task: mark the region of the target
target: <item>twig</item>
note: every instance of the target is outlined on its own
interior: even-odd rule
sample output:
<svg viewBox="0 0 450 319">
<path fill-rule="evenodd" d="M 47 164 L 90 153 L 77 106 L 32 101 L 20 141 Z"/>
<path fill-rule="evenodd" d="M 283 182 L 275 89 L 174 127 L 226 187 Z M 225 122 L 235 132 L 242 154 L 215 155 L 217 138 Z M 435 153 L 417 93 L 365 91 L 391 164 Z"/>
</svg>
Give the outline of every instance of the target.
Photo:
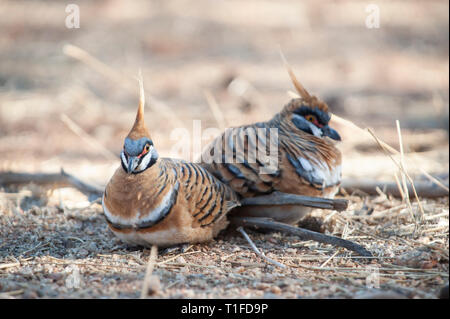
<svg viewBox="0 0 450 319">
<path fill-rule="evenodd" d="M 433 232 L 439 232 L 443 230 L 447 232 L 448 233 L 449 228 L 448 224 L 447 226 L 441 226 L 430 228 L 423 230 L 422 229 L 422 234 Z"/>
<path fill-rule="evenodd" d="M 421 216 L 420 221 L 422 221 L 425 214 L 425 213 L 418 196 L 415 188 L 414 183 L 407 171 L 406 166 L 404 159 L 403 143 L 400 126 L 400 122 L 396 119 L 396 124 L 399 138 L 400 150 L 401 154 L 400 161 L 400 166 L 402 167 L 402 171 L 404 172 L 405 177 L 407 177 L 410 183 L 414 193 L 414 195 L 418 203 L 419 209 L 421 213 Z M 411 213 L 413 214 L 411 205 L 409 201 L 409 194 L 407 190 L 406 178 L 404 178 L 404 184 L 405 194 L 407 194 L 407 199 L 411 208 Z"/>
<path fill-rule="evenodd" d="M 341 187 L 346 189 L 345 190 L 350 193 L 359 190 L 369 195 L 378 195 L 376 188 L 384 189 L 384 193 L 398 198 L 402 198 L 402 194 L 397 183 L 398 182 L 384 182 L 366 179 L 344 179 L 341 184 Z M 426 198 L 431 198 L 444 197 L 448 196 L 448 192 L 443 189 L 436 184 L 427 182 L 414 181 L 415 187 L 418 196 Z M 410 196 L 414 196 L 414 192 L 411 186 L 412 185 L 408 185 L 408 191 Z"/>
<path fill-rule="evenodd" d="M 449 192 L 449 188 L 447 184 L 446 186 L 443 181 L 440 180 L 440 179 L 433 176 L 420 167 L 421 166 L 417 167 L 413 162 L 413 166 L 419 169 L 429 180 L 433 182 L 441 188 L 447 192 L 447 196 Z M 418 154 L 414 153 L 413 152 L 412 156 L 416 156 Z"/>
<path fill-rule="evenodd" d="M 295 260 L 297 259 L 301 261 L 320 261 L 323 259 L 328 259 L 331 257 L 327 256 L 306 255 L 301 255 L 303 256 L 281 256 L 278 258 L 285 260 Z M 334 256 L 333 259 L 359 259 L 362 257 L 358 256 Z M 375 257 L 371 256 L 373 257 L 364 257 L 367 259 L 381 259 L 379 260 L 386 259 L 392 259 L 392 257 L 385 257 L 381 256 L 379 257 Z"/>
<path fill-rule="evenodd" d="M 41 242 L 37 244 L 37 245 L 30 249 L 25 251 L 26 252 L 21 253 L 21 256 L 20 254 L 19 258 L 37 249 L 37 248 L 44 247 L 50 244 L 48 243 L 50 242 L 43 243 Z"/>
<path fill-rule="evenodd" d="M 140 298 L 143 299 L 147 297 L 150 280 L 155 264 L 155 262 L 157 255 L 157 246 L 153 245 L 151 249 L 149 260 L 147 265 L 146 272 L 142 287 Z"/>
<path fill-rule="evenodd" d="M 270 263 L 274 264 L 279 267 L 284 268 L 286 268 L 286 266 L 264 255 L 256 246 L 248 235 L 245 231 L 242 226 L 241 226 L 236 229 L 244 236 L 244 237 L 250 245 L 254 252 L 259 256 Z"/>
<path fill-rule="evenodd" d="M 328 258 L 325 262 L 320 265 L 320 268 L 322 268 L 330 262 L 339 252 L 339 250 L 337 250 L 333 255 Z"/>
<path fill-rule="evenodd" d="M 0 185 L 12 185 L 34 183 L 34 184 L 51 186 L 56 188 L 59 187 L 73 187 L 77 189 L 81 192 L 87 195 L 93 195 L 97 198 L 102 196 L 103 192 L 103 188 L 101 188 L 88 184 L 84 182 L 72 175 L 67 173 L 62 169 L 59 174 L 53 173 L 34 173 L 36 174 L 28 173 L 18 173 L 10 172 L 0 173 Z"/>
<path fill-rule="evenodd" d="M 362 246 L 348 240 L 315 232 L 301 228 L 278 222 L 272 220 L 267 218 L 249 217 L 231 217 L 230 221 L 239 226 L 248 226 L 252 227 L 269 229 L 288 233 L 296 235 L 300 237 L 304 240 L 311 240 L 322 243 L 333 245 L 339 247 L 343 247 L 352 251 L 356 252 L 362 256 L 373 256 L 370 252 Z"/>
<path fill-rule="evenodd" d="M 83 244 L 86 242 L 80 238 L 72 236 L 68 236 L 67 239 L 77 240 L 78 241 Z"/>
<path fill-rule="evenodd" d="M 60 115 L 60 118 L 64 123 L 71 131 L 77 135 L 88 144 L 90 145 L 107 159 L 110 160 L 117 159 L 117 156 L 91 136 L 77 124 L 64 113 Z"/>
<path fill-rule="evenodd" d="M 71 185 L 75 187 L 82 192 L 89 195 L 95 195 L 99 197 L 101 197 L 103 194 L 104 189 L 86 183 L 72 175 L 65 172 L 63 168 L 61 168 L 61 175 L 65 177 L 69 182 Z"/>
<path fill-rule="evenodd" d="M 411 216 L 416 223 L 415 218 L 412 208 L 409 196 L 408 188 L 406 180 L 406 168 L 404 160 L 404 155 L 402 138 L 400 130 L 399 122 L 400 121 L 396 120 L 397 131 L 399 140 L 400 150 L 400 160 L 399 165 L 401 169 L 400 172 L 401 177 L 401 181 L 400 185 L 403 186 L 402 188 L 404 196 L 403 200 L 404 199 L 408 205 Z M 399 181 L 400 183 L 400 178 Z M 417 222 L 416 225 L 417 227 Z"/>
<path fill-rule="evenodd" d="M 20 262 L 16 262 L 14 263 L 10 263 L 0 264 L 0 269 L 4 269 L 14 267 L 20 266 L 21 265 Z"/>
<path fill-rule="evenodd" d="M 291 194 L 279 192 L 275 192 L 269 195 L 253 197 L 249 198 L 245 198 L 241 200 L 241 206 L 251 206 L 280 205 L 300 205 L 309 207 L 342 211 L 346 209 L 348 205 L 348 201 L 344 199 L 333 199 L 317 197 L 313 197 L 300 195 Z"/>
<path fill-rule="evenodd" d="M 400 159 L 399 163 L 401 179 L 401 185 L 403 189 L 404 198 L 403 199 L 407 204 L 409 209 L 410 215 L 414 223 L 415 229 L 414 227 L 414 232 L 416 232 L 418 227 L 418 224 L 412 207 L 408 190 L 408 185 L 406 181 L 406 167 L 404 161 L 404 155 L 402 139 L 400 129 L 399 122 L 400 121 L 396 120 L 396 123 L 399 140 L 400 150 Z M 390 156 L 392 160 L 394 159 Z"/>
<path fill-rule="evenodd" d="M 192 252 L 187 252 L 179 254 L 176 255 L 172 257 L 167 259 L 168 260 L 161 261 L 157 263 L 155 264 L 159 266 L 160 266 L 170 262 L 176 259 L 181 256 L 193 254 L 202 252 L 200 251 L 194 251 Z"/>
<path fill-rule="evenodd" d="M 394 172 L 394 176 L 396 184 L 401 196 L 403 202 L 404 200 L 405 202 L 405 197 L 404 190 L 402 189 L 399 177 L 397 176 L 397 172 Z M 405 191 L 407 190 L 406 188 Z"/>
<path fill-rule="evenodd" d="M 180 279 L 178 280 L 177 280 L 171 283 L 167 286 L 164 288 L 167 290 L 171 288 L 179 283 L 183 282 L 184 281 Z"/>
<path fill-rule="evenodd" d="M 397 216 L 399 216 L 398 211 L 402 209 L 406 208 L 406 204 L 402 204 L 400 205 L 386 209 L 382 211 L 377 211 L 373 213 L 369 216 L 365 216 L 365 218 L 383 218 L 388 216 L 393 213 L 397 214 Z M 358 216 L 358 218 L 361 218 L 363 216 Z"/>
<path fill-rule="evenodd" d="M 195 264 L 183 262 L 184 263 L 176 262 L 170 262 L 172 263 L 168 263 L 161 265 L 167 267 L 167 266 L 180 267 L 186 267 L 184 266 L 192 267 L 207 268 L 211 269 L 215 269 L 219 268 L 217 266 L 209 265 L 205 265 Z"/>
<path fill-rule="evenodd" d="M 410 183 L 412 188 L 413 193 L 417 200 L 419 204 L 419 207 L 423 218 L 424 213 L 423 208 L 420 203 L 420 201 L 412 179 L 401 164 L 397 163 L 397 162 L 387 150 L 385 146 L 381 142 L 371 129 L 367 129 L 374 138 L 380 147 L 385 153 L 385 154 L 389 156 L 394 163 L 406 177 Z M 407 189 L 406 182 L 404 183 L 405 187 L 405 188 L 404 192 L 409 194 L 409 190 L 408 193 L 406 187 Z M 414 221 L 416 224 L 416 221 L 414 217 Z"/>
<path fill-rule="evenodd" d="M 6 298 L 5 299 L 13 298 L 13 296 L 19 295 L 24 293 L 24 290 L 22 289 L 18 289 L 20 290 L 17 290 L 5 292 L 0 293 L 0 299 Z"/>
<path fill-rule="evenodd" d="M 370 129 L 365 130 L 361 128 L 352 122 L 346 119 L 340 117 L 332 113 L 332 121 L 334 121 L 341 124 L 358 131 L 366 136 L 371 137 L 370 134 L 371 134 Z M 445 185 L 438 179 L 432 176 L 422 168 L 419 166 L 416 167 L 431 181 L 446 191 L 447 196 L 449 192 L 449 187 Z M 393 154 L 399 155 L 399 151 L 397 150 L 378 138 L 377 139 L 377 143 L 381 144 L 386 150 Z M 373 133 L 372 136 L 373 138 Z"/>
</svg>

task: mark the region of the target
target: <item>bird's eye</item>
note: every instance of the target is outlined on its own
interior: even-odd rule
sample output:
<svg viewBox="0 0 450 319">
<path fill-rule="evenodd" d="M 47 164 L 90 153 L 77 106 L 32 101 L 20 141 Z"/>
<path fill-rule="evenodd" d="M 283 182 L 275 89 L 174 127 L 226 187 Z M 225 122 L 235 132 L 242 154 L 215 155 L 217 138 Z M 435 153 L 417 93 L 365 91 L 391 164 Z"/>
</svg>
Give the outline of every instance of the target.
<svg viewBox="0 0 450 319">
<path fill-rule="evenodd" d="M 307 114 L 309 115 L 305 115 L 305 119 L 308 121 L 312 122 L 313 123 L 317 122 L 317 118 L 313 115 L 311 114 Z"/>
<path fill-rule="evenodd" d="M 147 153 L 149 151 L 150 147 L 149 143 L 148 145 L 147 143 L 144 148 L 144 152 Z"/>
</svg>

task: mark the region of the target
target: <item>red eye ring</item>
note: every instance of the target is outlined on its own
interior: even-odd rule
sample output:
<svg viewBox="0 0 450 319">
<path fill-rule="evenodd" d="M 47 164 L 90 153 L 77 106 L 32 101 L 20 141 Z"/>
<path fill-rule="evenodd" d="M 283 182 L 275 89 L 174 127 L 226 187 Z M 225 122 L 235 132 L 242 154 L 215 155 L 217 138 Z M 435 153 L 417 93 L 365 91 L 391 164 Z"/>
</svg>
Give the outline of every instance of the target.
<svg viewBox="0 0 450 319">
<path fill-rule="evenodd" d="M 150 145 L 148 144 L 147 143 L 144 147 L 143 151 L 142 152 L 139 156 L 140 158 L 143 154 L 144 155 L 148 153 L 150 149 Z"/>
<path fill-rule="evenodd" d="M 147 143 L 144 147 L 144 148 L 140 155 L 136 156 L 139 158 L 140 158 L 144 155 L 148 153 L 150 149 L 150 145 L 148 144 Z"/>
</svg>

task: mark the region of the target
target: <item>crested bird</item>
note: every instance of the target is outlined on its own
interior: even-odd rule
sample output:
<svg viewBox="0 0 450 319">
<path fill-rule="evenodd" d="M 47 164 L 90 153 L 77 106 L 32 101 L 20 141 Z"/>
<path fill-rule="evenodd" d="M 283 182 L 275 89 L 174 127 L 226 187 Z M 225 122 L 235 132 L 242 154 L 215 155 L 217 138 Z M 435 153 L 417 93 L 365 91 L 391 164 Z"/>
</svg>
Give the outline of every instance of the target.
<svg viewBox="0 0 450 319">
<path fill-rule="evenodd" d="M 268 217 L 280 222 L 295 224 L 311 211 L 311 207 L 287 204 L 280 205 L 286 197 L 286 193 L 313 197 L 332 198 L 337 193 L 341 180 L 341 152 L 334 146 L 341 138 L 337 131 L 330 127 L 329 123 L 331 118 L 327 104 L 307 91 L 297 79 L 292 70 L 286 63 L 292 82 L 300 96 L 289 101 L 280 112 L 275 114 L 271 120 L 228 129 L 220 136 L 216 138 L 205 148 L 199 161 L 210 172 L 233 189 L 243 199 L 250 200 L 254 197 L 264 198 L 266 204 L 262 206 L 243 205 L 232 212 L 236 216 L 259 217 Z M 275 166 L 269 163 L 274 159 Z M 270 202 L 279 204 L 270 206 Z"/>
<path fill-rule="evenodd" d="M 140 79 L 140 98 L 136 117 L 133 127 L 125 139 L 123 149 L 120 155 L 121 165 L 115 172 L 106 186 L 102 199 L 104 215 L 111 231 L 119 238 L 127 243 L 148 246 L 154 245 L 165 247 L 181 244 L 204 242 L 210 240 L 228 225 L 226 214 L 234 207 L 239 205 L 238 197 L 231 188 L 220 181 L 200 165 L 179 160 L 159 157 L 152 139 L 144 120 L 144 109 L 145 99 L 142 79 Z"/>
</svg>

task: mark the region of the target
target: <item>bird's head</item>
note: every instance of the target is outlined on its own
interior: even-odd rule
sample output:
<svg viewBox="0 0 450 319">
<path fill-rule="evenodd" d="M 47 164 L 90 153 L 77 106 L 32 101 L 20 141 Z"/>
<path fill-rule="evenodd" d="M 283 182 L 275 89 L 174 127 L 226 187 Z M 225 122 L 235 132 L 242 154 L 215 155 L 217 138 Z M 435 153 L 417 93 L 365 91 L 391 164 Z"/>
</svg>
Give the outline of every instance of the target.
<svg viewBox="0 0 450 319">
<path fill-rule="evenodd" d="M 129 174 L 137 174 L 143 172 L 154 164 L 155 164 L 158 158 L 158 154 L 155 148 L 149 132 L 145 124 L 144 117 L 144 112 L 145 98 L 142 78 L 139 78 L 140 90 L 140 96 L 138 109 L 135 122 L 131 130 L 125 139 L 123 149 L 120 156 L 123 169 Z"/>
<path fill-rule="evenodd" d="M 285 106 L 281 113 L 281 116 L 291 122 L 296 128 L 320 138 L 323 137 L 328 137 L 334 140 L 338 141 L 342 140 L 337 131 L 329 126 L 329 122 L 331 118 L 331 115 L 328 110 L 328 105 L 315 96 L 310 95 L 296 78 L 292 70 L 288 67 L 288 71 L 292 81 L 301 98 L 294 98 Z"/>
<path fill-rule="evenodd" d="M 329 123 L 331 116 L 322 105 L 322 108 L 320 102 L 315 96 L 312 96 L 313 103 L 307 103 L 302 99 L 299 98 L 293 99 L 286 105 L 281 113 L 283 118 L 291 122 L 296 128 L 320 138 L 327 137 L 340 142 L 341 138 L 337 131 L 330 127 Z"/>
</svg>

